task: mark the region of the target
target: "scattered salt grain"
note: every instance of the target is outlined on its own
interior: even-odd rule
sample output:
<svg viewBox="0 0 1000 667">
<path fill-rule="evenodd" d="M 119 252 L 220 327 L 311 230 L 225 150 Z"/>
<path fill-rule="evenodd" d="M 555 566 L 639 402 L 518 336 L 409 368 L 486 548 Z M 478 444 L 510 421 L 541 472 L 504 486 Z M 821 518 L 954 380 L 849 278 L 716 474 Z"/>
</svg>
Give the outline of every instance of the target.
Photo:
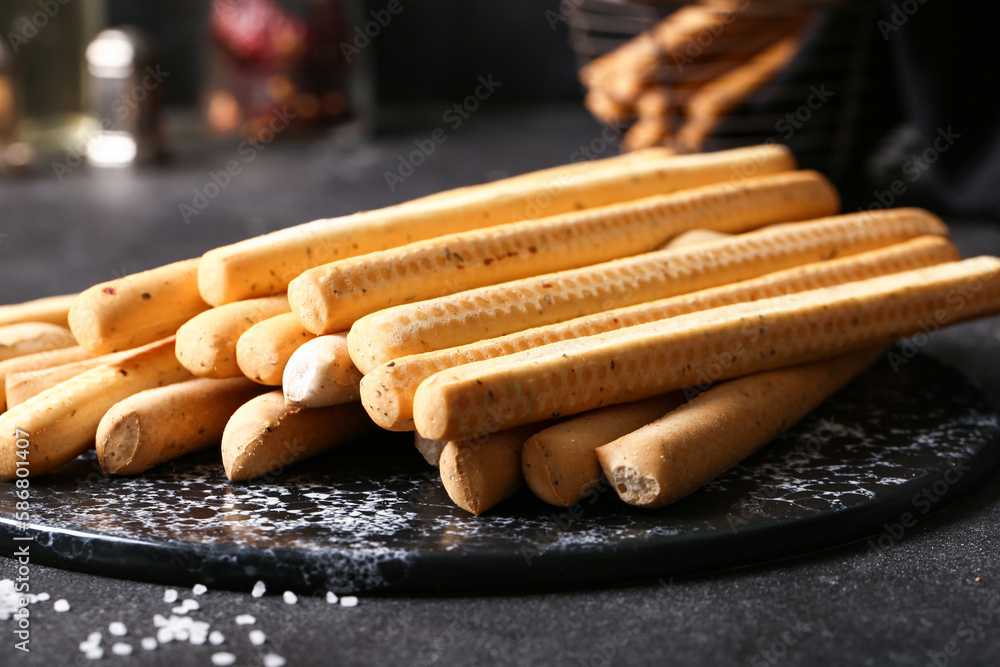
<svg viewBox="0 0 1000 667">
<path fill-rule="evenodd" d="M 236 617 L 235 621 L 237 625 L 252 625 L 256 623 L 255 617 L 249 614 L 241 614 Z"/>
<path fill-rule="evenodd" d="M 112 651 L 115 655 L 124 656 L 132 655 L 133 649 L 132 645 L 122 642 L 116 642 L 112 647 Z"/>
<path fill-rule="evenodd" d="M 119 637 L 126 636 L 127 634 L 127 627 L 121 622 L 115 622 L 109 623 L 108 629 L 111 635 Z"/>
<path fill-rule="evenodd" d="M 44 592 L 37 595 L 36 598 L 39 601 L 46 601 L 50 599 L 50 594 L 46 592 Z"/>
<path fill-rule="evenodd" d="M 166 626 L 168 624 L 168 620 L 160 614 L 155 614 L 153 618 L 154 626 L 158 628 Z"/>
<path fill-rule="evenodd" d="M 265 594 L 266 590 L 266 584 L 262 581 L 257 581 L 254 586 L 251 593 L 252 597 L 257 598 L 261 597 Z"/>
<path fill-rule="evenodd" d="M 188 610 L 191 611 L 200 609 L 200 603 L 193 599 L 185 599 L 181 605 Z"/>
<path fill-rule="evenodd" d="M 208 637 L 208 641 L 213 645 L 220 645 L 225 642 L 225 637 L 221 632 L 217 631 L 212 631 Z"/>
<path fill-rule="evenodd" d="M 344 596 L 340 598 L 340 605 L 343 607 L 356 607 L 358 604 L 358 598 L 355 596 Z"/>
<path fill-rule="evenodd" d="M 199 596 L 205 594 L 208 590 L 205 585 L 199 583 L 193 586 L 192 591 L 194 595 Z"/>
<path fill-rule="evenodd" d="M 279 655 L 275 654 L 268 654 L 263 657 L 263 667 L 282 667 L 286 664 L 286 660 Z"/>
<path fill-rule="evenodd" d="M 178 591 L 174 589 L 168 589 L 164 591 L 163 600 L 166 603 L 173 603 L 177 601 L 178 597 Z"/>
<path fill-rule="evenodd" d="M 173 615 L 182 615 L 186 614 L 190 610 L 186 606 L 182 605 L 172 607 L 171 611 Z"/>
<path fill-rule="evenodd" d="M 283 594 L 283 601 L 287 604 L 292 605 L 296 604 L 298 599 L 295 593 L 291 591 L 285 591 Z"/>
<path fill-rule="evenodd" d="M 140 644 L 144 650 L 149 651 L 155 650 L 158 646 L 158 641 L 153 637 L 145 637 L 141 639 Z"/>
<path fill-rule="evenodd" d="M 218 652 L 212 655 L 211 660 L 214 666 L 224 667 L 235 664 L 236 657 L 234 654 L 227 652 Z"/>
<path fill-rule="evenodd" d="M 64 599 L 58 599 L 53 604 L 53 610 L 60 613 L 69 611 L 71 607 L 68 601 Z"/>
<path fill-rule="evenodd" d="M 92 660 L 99 660 L 103 658 L 104 653 L 104 649 L 100 647 L 89 649 L 89 650 L 85 652 L 85 658 Z"/>
<path fill-rule="evenodd" d="M 326 592 L 326 602 L 329 604 L 336 604 L 339 599 L 337 595 L 331 591 Z"/>
<path fill-rule="evenodd" d="M 93 632 L 89 634 L 87 639 L 79 644 L 79 650 L 84 653 L 87 653 L 99 647 L 102 640 L 102 636 L 100 632 Z"/>
<path fill-rule="evenodd" d="M 260 630 L 254 629 L 249 634 L 249 639 L 252 645 L 257 646 L 263 645 L 266 640 L 266 636 L 264 632 Z"/>
</svg>

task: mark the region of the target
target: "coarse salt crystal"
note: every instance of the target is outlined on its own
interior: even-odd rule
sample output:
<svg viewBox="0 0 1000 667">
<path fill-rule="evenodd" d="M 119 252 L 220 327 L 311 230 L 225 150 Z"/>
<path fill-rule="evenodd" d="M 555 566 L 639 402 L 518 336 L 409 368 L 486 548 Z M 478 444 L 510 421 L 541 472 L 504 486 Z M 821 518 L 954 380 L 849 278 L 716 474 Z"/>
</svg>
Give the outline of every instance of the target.
<svg viewBox="0 0 1000 667">
<path fill-rule="evenodd" d="M 115 655 L 124 656 L 132 655 L 133 649 L 132 645 L 122 642 L 116 642 L 112 647 L 112 651 Z"/>
<path fill-rule="evenodd" d="M 339 599 L 337 595 L 331 591 L 326 592 L 326 602 L 330 604 L 336 604 Z"/>
<path fill-rule="evenodd" d="M 174 589 L 168 589 L 164 591 L 163 601 L 167 603 L 173 603 L 177 601 L 178 597 L 178 591 Z"/>
<path fill-rule="evenodd" d="M 154 626 L 159 628 L 166 626 L 168 622 L 166 618 L 160 614 L 155 614 L 153 618 Z"/>
<path fill-rule="evenodd" d="M 172 614 L 177 615 L 184 615 L 189 611 L 188 607 L 183 605 L 179 605 L 171 609 Z"/>
<path fill-rule="evenodd" d="M 168 627 L 163 627 L 158 630 L 156 637 L 157 641 L 161 644 L 169 643 L 174 640 L 173 631 Z"/>
<path fill-rule="evenodd" d="M 266 590 L 266 584 L 262 581 L 257 581 L 254 586 L 251 592 L 252 597 L 256 598 L 260 598 L 265 594 Z"/>
<path fill-rule="evenodd" d="M 155 650 L 158 646 L 157 640 L 153 637 L 145 637 L 141 639 L 140 643 L 143 649 L 147 651 Z"/>
<path fill-rule="evenodd" d="M 283 594 L 283 601 L 287 604 L 291 605 L 296 604 L 298 599 L 295 593 L 291 591 L 285 591 Z"/>
<path fill-rule="evenodd" d="M 85 657 L 91 660 L 98 660 L 103 658 L 104 652 L 104 648 L 97 647 L 89 650 L 85 652 Z"/>
<path fill-rule="evenodd" d="M 127 635 L 127 627 L 121 622 L 116 621 L 109 624 L 108 629 L 111 635 L 115 636 L 120 637 Z"/>
<path fill-rule="evenodd" d="M 206 593 L 208 589 L 205 585 L 199 583 L 193 586 L 192 591 L 197 597 Z"/>
<path fill-rule="evenodd" d="M 53 610 L 60 613 L 69 611 L 71 607 L 68 601 L 64 599 L 58 599 L 53 604 Z"/>
<path fill-rule="evenodd" d="M 200 609 L 200 603 L 193 599 L 185 599 L 181 605 L 189 611 L 196 610 Z"/>
<path fill-rule="evenodd" d="M 249 639 L 252 645 L 257 646 L 263 645 L 266 640 L 266 636 L 264 632 L 260 630 L 256 629 L 249 632 Z"/>
<path fill-rule="evenodd" d="M 212 631 L 208 637 L 208 641 L 213 645 L 220 645 L 225 642 L 225 638 L 223 634 L 219 631 Z"/>
<path fill-rule="evenodd" d="M 344 596 L 340 598 L 340 605 L 343 607 L 356 607 L 358 604 L 358 598 L 355 596 Z"/>
<path fill-rule="evenodd" d="M 213 654 L 211 658 L 213 664 L 220 667 L 224 667 L 235 664 L 236 657 L 234 654 L 227 652 L 218 652 Z"/>
<path fill-rule="evenodd" d="M 252 625 L 256 623 L 255 617 L 249 614 L 241 614 L 236 617 L 235 621 L 237 625 Z"/>
<path fill-rule="evenodd" d="M 38 594 L 36 599 L 39 601 L 46 601 L 50 599 L 50 594 L 46 592 L 45 592 Z"/>
<path fill-rule="evenodd" d="M 286 664 L 286 660 L 279 655 L 275 654 L 266 654 L 263 659 L 263 663 L 264 667 L 282 667 Z"/>
</svg>

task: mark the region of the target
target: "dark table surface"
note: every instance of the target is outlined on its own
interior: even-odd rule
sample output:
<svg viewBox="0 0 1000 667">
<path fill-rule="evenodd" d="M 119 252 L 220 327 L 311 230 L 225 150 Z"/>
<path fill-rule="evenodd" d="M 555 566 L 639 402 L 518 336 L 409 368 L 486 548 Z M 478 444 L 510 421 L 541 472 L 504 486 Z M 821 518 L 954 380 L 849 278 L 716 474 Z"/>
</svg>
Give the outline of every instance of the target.
<svg viewBox="0 0 1000 667">
<path fill-rule="evenodd" d="M 976 490 L 876 548 L 867 540 L 781 562 L 713 574 L 595 590 L 543 591 L 517 595 L 430 597 L 363 596 L 355 609 L 332 606 L 320 597 L 303 596 L 292 606 L 272 592 L 257 600 L 247 592 L 211 591 L 198 598 L 202 608 L 192 615 L 224 633 L 239 664 L 261 665 L 267 652 L 283 655 L 290 664 L 547 664 L 558 665 L 673 664 L 996 665 L 1000 644 L 1000 476 L 996 471 Z M 360 142 L 341 139 L 294 145 L 274 142 L 248 162 L 235 141 L 179 151 L 169 164 L 132 173 L 95 173 L 81 167 L 60 179 L 44 164 L 33 176 L 0 180 L 0 301 L 10 302 L 79 290 L 99 281 L 196 255 L 212 247 L 303 221 L 386 205 L 449 187 L 474 183 L 569 161 L 580 146 L 600 136 L 600 128 L 576 109 L 525 109 L 470 119 L 393 191 L 384 178 L 422 133 Z M 162 586 L 79 574 L 30 564 L 30 589 L 51 594 L 51 600 L 30 606 L 30 654 L 15 650 L 15 620 L 0 621 L 0 664 L 100 664 L 104 661 L 165 665 L 210 664 L 217 647 L 174 642 L 147 653 L 137 646 L 139 638 L 154 633 L 153 615 L 169 613 Z M 1000 405 L 1000 318 L 957 326 L 934 335 L 923 351 L 960 369 L 982 386 L 994 405 Z M 93 631 L 102 631 L 108 648 L 108 623 L 124 621 L 136 651 L 128 658 L 106 654 L 102 661 L 88 661 L 77 647 Z M 951 221 L 955 238 L 965 254 L 1000 254 L 1000 234 L 995 221 Z M 181 211 L 233 159 L 241 170 L 199 213 L 186 221 Z M 264 647 L 253 646 L 234 617 L 250 612 L 268 638 Z M 3 553 L 0 578 L 16 577 L 17 563 Z M 70 601 L 69 612 L 54 612 L 53 599 Z"/>
</svg>

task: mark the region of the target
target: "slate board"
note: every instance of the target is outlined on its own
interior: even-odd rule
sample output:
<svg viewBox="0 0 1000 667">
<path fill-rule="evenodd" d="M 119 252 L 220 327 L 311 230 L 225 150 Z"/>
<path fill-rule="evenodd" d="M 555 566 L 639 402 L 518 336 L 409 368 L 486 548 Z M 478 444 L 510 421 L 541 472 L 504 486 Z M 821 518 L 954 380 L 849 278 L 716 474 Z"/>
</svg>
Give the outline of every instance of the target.
<svg viewBox="0 0 1000 667">
<path fill-rule="evenodd" d="M 885 532 L 885 525 L 900 524 L 906 512 L 916 520 L 944 506 L 988 475 L 1000 458 L 997 417 L 979 389 L 955 371 L 920 355 L 894 367 L 886 359 L 817 409 L 791 431 L 703 489 L 672 506 L 653 511 L 629 508 L 606 486 L 569 510 L 547 506 L 525 490 L 478 519 L 453 506 L 441 487 L 437 472 L 422 461 L 406 434 L 387 434 L 354 443 L 255 483 L 229 484 L 214 450 L 176 461 L 133 478 L 104 478 L 92 453 L 30 483 L 30 523 L 21 526 L 14 519 L 14 485 L 0 483 L 0 543 L 7 554 L 22 544 L 14 536 L 30 536 L 31 561 L 101 575 L 163 583 L 249 590 L 259 578 L 272 590 L 357 592 L 384 591 L 449 593 L 544 589 L 625 583 L 748 565 L 802 554 L 871 536 L 873 545 L 905 538 L 906 528 Z"/>
</svg>

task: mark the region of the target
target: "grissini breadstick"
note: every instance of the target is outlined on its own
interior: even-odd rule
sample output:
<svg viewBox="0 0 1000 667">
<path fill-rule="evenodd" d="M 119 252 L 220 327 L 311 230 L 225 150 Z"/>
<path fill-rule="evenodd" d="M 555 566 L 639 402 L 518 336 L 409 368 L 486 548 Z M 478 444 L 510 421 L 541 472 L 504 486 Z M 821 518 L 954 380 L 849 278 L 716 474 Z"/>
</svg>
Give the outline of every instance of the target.
<svg viewBox="0 0 1000 667">
<path fill-rule="evenodd" d="M 105 355 L 93 356 L 81 360 L 47 368 L 12 372 L 7 375 L 5 382 L 5 391 L 8 409 L 18 405 L 43 391 L 93 368 L 125 358 L 131 352 L 127 350 L 122 352 Z"/>
<path fill-rule="evenodd" d="M 435 468 L 439 467 L 439 462 L 442 451 L 447 443 L 447 441 L 432 440 L 424 438 L 414 431 L 414 443 L 416 448 L 428 463 Z"/>
<path fill-rule="evenodd" d="M 78 346 L 72 346 L 64 348 L 39 352 L 9 359 L 0 362 L 0 413 L 6 408 L 6 380 L 9 375 L 19 372 L 36 371 L 88 359 L 95 356 Z"/>
<path fill-rule="evenodd" d="M 601 466 L 612 487 L 626 503 L 640 507 L 655 508 L 674 502 L 696 490 L 735 465 L 786 430 L 873 363 L 886 351 L 880 346 L 817 362 L 757 373 L 724 382 L 707 390 L 667 415 L 595 450 Z"/>
<path fill-rule="evenodd" d="M 70 294 L 42 298 L 17 304 L 0 305 L 0 326 L 28 322 L 44 322 L 66 327 L 68 326 L 68 312 L 72 303 L 76 298 L 77 294 Z"/>
<path fill-rule="evenodd" d="M 346 332 L 321 336 L 306 342 L 292 353 L 284 369 L 281 383 L 286 403 L 303 407 L 321 407 L 356 401 L 360 395 L 359 387 L 362 376 L 351 359 L 347 347 Z"/>
<path fill-rule="evenodd" d="M 278 295 L 235 302 L 207 310 L 192 318 L 178 329 L 176 336 L 176 353 L 179 361 L 195 375 L 210 378 L 228 378 L 242 375 L 237 359 L 236 350 L 238 338 L 252 326 L 271 317 L 290 312 L 286 295 Z"/>
<path fill-rule="evenodd" d="M 661 300 L 613 310 L 527 330 L 454 348 L 444 349 L 397 359 L 373 369 L 361 380 L 361 401 L 380 427 L 392 430 L 412 430 L 413 397 L 419 384 L 434 373 L 463 364 L 502 356 L 556 342 L 605 332 L 720 306 L 778 296 L 905 271 L 960 259 L 960 254 L 946 237 L 925 236 L 881 249 L 768 274 L 762 277 Z"/>
<path fill-rule="evenodd" d="M 286 405 L 281 390 L 273 390 L 256 397 L 237 409 L 226 425 L 222 438 L 222 459 L 228 478 L 235 481 L 245 481 L 282 468 L 342 444 L 375 429 L 374 425 L 357 402 L 321 408 L 304 408 Z"/>
<path fill-rule="evenodd" d="M 713 241 L 728 236 L 726 233 L 699 228 L 690 230 L 681 234 L 664 244 L 662 248 L 673 248 L 689 246 L 709 241 Z"/>
<path fill-rule="evenodd" d="M 170 264 L 96 285 L 82 292 L 73 303 L 69 312 L 70 328 L 81 346 L 93 353 L 103 354 L 130 349 L 173 335 L 181 325 L 209 307 L 201 298 L 197 286 L 198 258 Z"/>
<path fill-rule="evenodd" d="M 895 209 L 887 211 L 858 213 L 760 230 L 690 247 L 657 251 L 596 265 L 470 290 L 421 302 L 392 307 L 361 318 L 352 327 L 347 338 L 352 358 L 363 374 L 389 360 L 437 349 L 449 348 L 590 314 L 725 284 L 837 256 L 855 254 L 927 234 L 946 235 L 946 226 L 935 216 L 919 209 Z"/>
<path fill-rule="evenodd" d="M 128 397 L 112 406 L 100 421 L 96 436 L 97 457 L 105 474 L 129 475 L 142 472 L 156 465 L 219 442 L 229 418 L 242 405 L 268 389 L 241 376 L 236 378 L 220 379 L 199 378 L 145 390 Z"/>
<path fill-rule="evenodd" d="M 614 161 L 605 169 L 599 161 L 561 168 L 553 178 L 517 180 L 509 189 L 496 186 L 464 189 L 371 212 L 303 224 L 210 251 L 203 256 L 198 278 L 203 298 L 213 305 L 284 292 L 290 281 L 309 268 L 340 259 L 447 234 L 609 204 L 752 175 L 760 175 L 793 169 L 795 163 L 788 149 L 774 144 L 692 156 L 664 157 L 649 152 L 650 159 Z"/>
<path fill-rule="evenodd" d="M 609 206 L 445 236 L 327 264 L 307 271 L 289 283 L 288 299 L 292 309 L 307 329 L 319 335 L 347 329 L 360 317 L 384 308 L 531 276 L 580 267 L 652 250 L 677 234 L 698 226 L 722 232 L 741 232 L 775 223 L 817 218 L 837 212 L 840 199 L 832 185 L 816 171 L 795 171 L 700 187 Z"/>
<path fill-rule="evenodd" d="M 886 344 L 922 329 L 929 321 L 941 326 L 1000 311 L 1000 258 L 980 257 L 907 272 L 748 303 L 741 303 L 549 345 L 500 358 L 481 361 L 440 372 L 420 384 L 414 398 L 414 422 L 421 435 L 433 439 L 457 439 L 614 404 L 766 370 L 815 361 L 869 346 Z"/>
<path fill-rule="evenodd" d="M 521 457 L 523 475 L 528 486 L 537 497 L 552 505 L 567 507 L 585 497 L 601 480 L 601 469 L 594 450 L 658 419 L 684 402 L 684 396 L 680 391 L 631 403 L 609 406 L 581 414 L 536 433 L 525 441 Z"/>
<path fill-rule="evenodd" d="M 439 457 L 439 467 L 443 485 L 450 498 L 461 508 L 475 515 L 479 515 L 514 493 L 523 483 L 521 468 L 521 453 L 525 439 L 545 425 L 525 425 L 489 435 L 445 444 Z"/>
<path fill-rule="evenodd" d="M 10 409 L 0 417 L 0 478 L 14 478 L 19 467 L 26 467 L 32 476 L 47 472 L 72 459 L 93 445 L 100 420 L 111 406 L 129 396 L 142 390 L 188 379 L 193 376 L 176 361 L 173 349 L 174 341 L 169 338 L 132 351 L 120 360 L 96 367 L 57 385 Z"/>
<path fill-rule="evenodd" d="M 239 338 L 236 348 L 237 363 L 245 376 L 261 384 L 276 386 L 282 384 L 282 376 L 286 365 L 293 352 L 306 342 L 317 337 L 305 329 L 294 313 L 285 313 L 262 321 L 248 329 Z"/>
<path fill-rule="evenodd" d="M 0 361 L 11 359 L 49 350 L 61 349 L 76 346 L 76 341 L 70 331 L 66 328 L 55 324 L 40 322 L 29 322 L 7 325 L 0 328 Z"/>
</svg>

